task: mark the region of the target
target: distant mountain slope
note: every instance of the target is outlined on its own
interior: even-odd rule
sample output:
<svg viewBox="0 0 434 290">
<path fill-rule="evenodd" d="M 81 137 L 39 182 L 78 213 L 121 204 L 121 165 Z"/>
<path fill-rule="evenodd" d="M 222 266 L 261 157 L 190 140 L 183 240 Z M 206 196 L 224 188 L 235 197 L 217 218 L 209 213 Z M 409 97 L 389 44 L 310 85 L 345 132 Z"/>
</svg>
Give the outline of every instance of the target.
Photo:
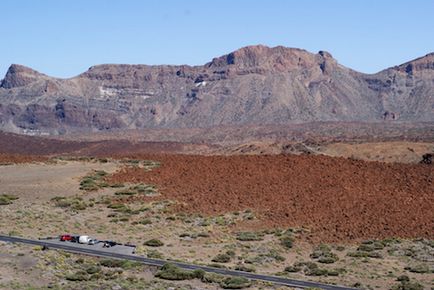
<svg viewBox="0 0 434 290">
<path fill-rule="evenodd" d="M 259 45 L 246 47 L 217 58 L 202 66 L 192 66 L 102 65 L 92 67 L 86 72 L 71 79 L 59 79 L 50 77 L 20 65 L 12 65 L 0 85 L 0 129 L 13 132 L 42 132 L 57 134 L 66 132 L 95 131 L 115 129 L 165 128 L 192 128 L 228 125 L 280 125 L 318 121 L 351 121 L 374 122 L 391 121 L 434 122 L 434 54 L 370 75 L 360 73 L 340 65 L 329 53 L 321 51 L 316 55 L 300 49 L 277 47 L 271 48 Z"/>
</svg>

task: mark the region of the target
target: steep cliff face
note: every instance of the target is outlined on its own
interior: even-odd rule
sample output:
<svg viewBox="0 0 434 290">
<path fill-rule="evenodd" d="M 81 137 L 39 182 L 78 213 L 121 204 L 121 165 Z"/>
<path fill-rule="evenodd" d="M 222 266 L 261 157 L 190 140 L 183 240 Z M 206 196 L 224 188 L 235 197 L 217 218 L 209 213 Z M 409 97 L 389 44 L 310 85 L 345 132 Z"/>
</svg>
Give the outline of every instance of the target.
<svg viewBox="0 0 434 290">
<path fill-rule="evenodd" d="M 202 66 L 97 65 L 77 77 L 69 79 L 55 79 L 19 65 L 12 65 L 0 86 L 0 127 L 5 131 L 39 130 L 52 133 L 59 133 L 71 131 L 149 128 L 208 127 L 223 125 L 285 124 L 316 121 L 434 121 L 434 54 L 370 75 L 359 73 L 340 65 L 328 52 L 320 51 L 316 55 L 300 49 L 281 47 L 272 48 L 258 45 L 246 47 L 217 58 Z"/>
</svg>

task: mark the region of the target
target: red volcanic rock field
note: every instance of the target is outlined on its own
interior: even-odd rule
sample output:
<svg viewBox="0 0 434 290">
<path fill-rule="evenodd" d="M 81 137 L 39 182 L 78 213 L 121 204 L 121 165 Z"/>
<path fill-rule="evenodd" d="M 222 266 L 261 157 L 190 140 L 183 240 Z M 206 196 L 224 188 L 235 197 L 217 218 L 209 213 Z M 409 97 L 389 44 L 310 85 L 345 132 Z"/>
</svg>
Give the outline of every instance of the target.
<svg viewBox="0 0 434 290">
<path fill-rule="evenodd" d="M 305 227 L 311 230 L 306 239 L 316 242 L 347 242 L 371 238 L 402 237 L 419 237 L 434 238 L 434 166 L 424 165 L 392 164 L 359 161 L 321 156 L 269 155 L 256 156 L 209 156 L 171 155 L 137 155 L 135 158 L 151 159 L 162 162 L 160 167 L 147 172 L 140 168 L 128 167 L 122 169 L 111 177 L 112 182 L 142 182 L 156 185 L 162 194 L 161 198 L 179 201 L 176 210 L 211 215 L 248 209 L 256 213 L 258 220 L 245 226 L 253 229 L 279 227 Z"/>
<path fill-rule="evenodd" d="M 0 164 L 16 164 L 20 163 L 39 162 L 45 161 L 48 159 L 47 157 L 31 155 L 11 154 L 6 154 L 0 153 Z"/>
</svg>

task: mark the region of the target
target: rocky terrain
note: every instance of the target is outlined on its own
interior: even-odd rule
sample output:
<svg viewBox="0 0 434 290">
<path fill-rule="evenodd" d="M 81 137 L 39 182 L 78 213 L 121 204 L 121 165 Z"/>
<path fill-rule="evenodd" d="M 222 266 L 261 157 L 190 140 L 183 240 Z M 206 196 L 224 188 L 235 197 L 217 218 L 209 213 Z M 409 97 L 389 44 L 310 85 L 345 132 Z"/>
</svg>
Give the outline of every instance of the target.
<svg viewBox="0 0 434 290">
<path fill-rule="evenodd" d="M 433 238 L 434 214 L 432 210 L 434 182 L 434 167 L 429 165 L 388 164 L 376 162 L 368 162 L 321 156 L 274 155 L 270 156 L 204 156 L 164 155 L 160 156 L 140 156 L 139 159 L 152 159 L 161 163 L 161 167 L 148 171 L 133 167 L 127 167 L 114 174 L 110 180 L 116 183 L 123 182 L 153 184 L 157 186 L 163 194 L 160 198 L 175 200 L 180 204 L 178 211 L 214 215 L 249 209 L 257 213 L 258 220 L 245 223 L 246 227 L 250 229 L 282 227 L 308 227 L 311 231 L 310 239 L 317 242 L 338 242 L 393 237 L 420 237 Z"/>
<path fill-rule="evenodd" d="M 86 72 L 70 79 L 59 79 L 50 77 L 20 65 L 11 65 L 0 85 L 0 128 L 5 131 L 29 134 L 61 134 L 73 132 L 113 131 L 117 129 L 182 128 L 207 128 L 225 126 L 289 125 L 310 122 L 411 122 L 432 122 L 434 118 L 434 53 L 375 74 L 363 74 L 340 65 L 329 53 L 322 51 L 315 54 L 300 49 L 281 47 L 268 47 L 259 45 L 246 47 L 217 58 L 202 66 L 181 65 L 177 66 L 117 65 L 100 65 L 92 67 Z"/>
<path fill-rule="evenodd" d="M 0 234 L 37 239 L 67 233 L 88 234 L 101 240 L 110 240 L 137 245 L 136 254 L 146 257 L 173 260 L 310 281 L 342 285 L 363 289 L 429 289 L 433 286 L 434 256 L 432 195 L 434 167 L 427 165 L 388 164 L 317 156 L 200 156 L 159 154 L 155 155 L 139 155 L 123 158 L 60 157 L 24 164 L 0 164 Z M 109 260 L 36 247 L 0 242 L 0 289 L 242 289 L 223 285 L 221 276 L 206 274 L 202 277 L 159 275 L 160 271 L 154 267 L 123 261 L 114 264 Z M 293 289 L 267 283 L 249 282 L 244 289 Z"/>
</svg>

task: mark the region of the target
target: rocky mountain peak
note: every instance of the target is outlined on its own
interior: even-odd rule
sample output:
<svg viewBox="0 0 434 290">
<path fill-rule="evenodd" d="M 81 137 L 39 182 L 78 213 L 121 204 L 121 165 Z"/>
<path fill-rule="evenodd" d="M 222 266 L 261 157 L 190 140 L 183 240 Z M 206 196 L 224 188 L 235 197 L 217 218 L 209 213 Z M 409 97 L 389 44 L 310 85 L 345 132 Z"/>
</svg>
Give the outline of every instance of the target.
<svg viewBox="0 0 434 290">
<path fill-rule="evenodd" d="M 305 50 L 280 46 L 272 47 L 261 45 L 254 45 L 241 48 L 235 51 L 223 56 L 215 58 L 208 64 L 208 67 L 217 68 L 223 68 L 232 67 L 240 69 L 260 68 L 267 71 L 269 70 L 274 71 L 287 71 L 302 67 L 307 67 L 313 65 L 317 62 L 314 54 L 310 53 Z M 328 56 L 332 57 L 329 53 Z"/>
<path fill-rule="evenodd" d="M 430 71 L 434 72 L 434 52 L 428 54 L 424 56 L 405 63 L 394 68 L 397 70 L 408 74 L 411 75 L 415 73 Z"/>
<path fill-rule="evenodd" d="M 9 68 L 5 76 L 0 85 L 0 87 L 8 89 L 12 88 L 25 86 L 43 78 L 47 77 L 46 76 L 28 67 L 16 64 L 12 64 Z"/>
<path fill-rule="evenodd" d="M 242 48 L 214 59 L 207 64 L 195 66 L 181 65 L 124 65 L 108 64 L 91 67 L 88 71 L 70 79 L 51 78 L 26 67 L 12 64 L 0 86 L 0 129 L 13 131 L 19 128 L 34 130 L 44 130 L 55 133 L 72 131 L 159 128 L 203 128 L 207 127 L 269 124 L 283 125 L 302 122 L 359 121 L 368 122 L 401 121 L 434 122 L 434 53 L 378 73 L 369 75 L 353 71 L 337 63 L 330 53 L 323 51 L 312 53 L 302 49 L 257 45 Z"/>
</svg>

